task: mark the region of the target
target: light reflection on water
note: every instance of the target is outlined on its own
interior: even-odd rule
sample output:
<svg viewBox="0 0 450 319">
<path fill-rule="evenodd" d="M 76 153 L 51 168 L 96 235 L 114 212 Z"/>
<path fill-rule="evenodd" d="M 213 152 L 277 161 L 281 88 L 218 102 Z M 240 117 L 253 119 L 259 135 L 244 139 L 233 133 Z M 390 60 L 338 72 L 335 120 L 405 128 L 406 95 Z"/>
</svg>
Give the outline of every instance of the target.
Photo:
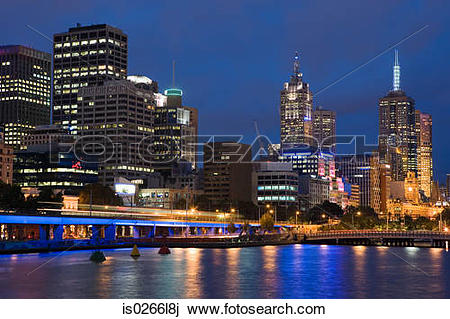
<svg viewBox="0 0 450 319">
<path fill-rule="evenodd" d="M 411 247 L 388 247 L 291 245 L 225 249 L 172 249 L 171 255 L 159 255 L 154 248 L 141 249 L 141 257 L 136 260 L 130 258 L 130 249 L 104 250 L 108 260 L 99 266 L 89 261 L 90 251 L 80 251 L 57 253 L 0 256 L 0 298 L 7 298 L 450 298 L 450 253 L 438 248 L 422 249 Z M 39 266 L 47 262 L 44 266 L 33 272 Z"/>
</svg>

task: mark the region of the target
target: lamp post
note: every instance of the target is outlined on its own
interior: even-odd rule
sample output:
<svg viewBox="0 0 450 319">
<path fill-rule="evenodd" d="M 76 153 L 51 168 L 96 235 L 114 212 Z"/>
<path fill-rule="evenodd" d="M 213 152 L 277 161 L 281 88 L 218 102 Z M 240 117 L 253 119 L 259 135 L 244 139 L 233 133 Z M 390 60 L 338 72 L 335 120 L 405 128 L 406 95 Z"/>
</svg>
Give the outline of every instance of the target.
<svg viewBox="0 0 450 319">
<path fill-rule="evenodd" d="M 297 228 L 298 226 L 298 220 L 297 222 L 298 216 L 300 213 L 299 211 L 296 211 L 295 221 Z"/>
</svg>

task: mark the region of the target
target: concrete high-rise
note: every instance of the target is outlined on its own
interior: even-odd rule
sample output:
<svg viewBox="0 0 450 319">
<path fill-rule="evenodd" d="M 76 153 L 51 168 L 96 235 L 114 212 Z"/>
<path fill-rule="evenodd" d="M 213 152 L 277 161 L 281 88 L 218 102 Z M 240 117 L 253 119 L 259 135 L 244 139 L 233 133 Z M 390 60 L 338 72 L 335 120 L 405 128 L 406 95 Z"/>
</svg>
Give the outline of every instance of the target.
<svg viewBox="0 0 450 319">
<path fill-rule="evenodd" d="M 312 104 L 313 96 L 309 88 L 309 84 L 303 81 L 303 76 L 300 72 L 299 61 L 299 57 L 297 53 L 294 59 L 293 75 L 292 74 L 289 82 L 284 83 L 284 87 L 281 91 L 280 108 L 280 135 L 282 148 L 291 148 L 303 144 L 311 145 L 312 127 Z"/>
<path fill-rule="evenodd" d="M 252 173 L 253 169 L 251 147 L 250 145 L 232 142 L 209 142 L 204 145 L 204 191 L 209 200 L 216 205 L 230 208 L 240 202 L 251 202 L 254 198 L 252 191 Z"/>
<path fill-rule="evenodd" d="M 388 201 L 390 197 L 391 176 L 390 165 L 380 162 L 380 158 L 377 154 L 373 154 L 370 158 L 370 205 L 377 213 L 382 214 L 387 214 L 388 210 Z"/>
<path fill-rule="evenodd" d="M 77 149 L 83 149 L 80 155 L 99 154 L 98 179 L 102 183 L 111 187 L 118 178 L 125 178 L 129 180 L 141 179 L 153 172 L 151 147 L 153 142 L 155 102 L 155 97 L 157 90 L 157 84 L 148 78 L 142 76 L 138 77 L 130 77 L 132 80 L 120 80 L 108 81 L 100 86 L 83 87 L 78 93 L 78 101 L 79 139 L 77 143 Z"/>
<path fill-rule="evenodd" d="M 415 101 L 406 95 L 400 88 L 400 67 L 398 61 L 398 54 L 396 50 L 395 55 L 393 88 L 385 97 L 379 99 L 379 154 L 381 162 L 390 165 L 392 177 L 393 181 L 399 181 L 404 180 L 408 171 L 417 172 L 417 141 L 415 123 Z"/>
<path fill-rule="evenodd" d="M 429 198 L 431 197 L 432 188 L 433 172 L 432 149 L 432 118 L 431 114 L 423 113 L 416 109 L 416 120 L 417 150 L 417 159 L 419 186 L 420 190 L 423 191 L 424 195 Z"/>
<path fill-rule="evenodd" d="M 336 112 L 330 110 L 326 110 L 319 107 L 313 111 L 313 118 L 312 122 L 313 132 L 313 136 L 317 141 L 321 149 L 332 151 L 335 154 L 336 132 Z"/>
<path fill-rule="evenodd" d="M 54 65 L 53 115 L 53 124 L 61 125 L 73 134 L 78 134 L 79 120 L 77 97 L 78 91 L 83 87 L 102 85 L 105 80 L 124 80 L 127 76 L 127 57 L 128 53 L 127 36 L 121 30 L 105 24 L 72 27 L 67 32 L 55 34 L 54 38 L 53 61 Z"/>
<path fill-rule="evenodd" d="M 2 126 L 5 143 L 12 146 L 17 150 L 21 145 L 22 138 L 28 134 L 29 130 L 38 125 L 50 124 L 51 67 L 51 55 L 34 49 L 19 45 L 11 45 L 9 46 L 0 46 L 0 125 Z"/>
</svg>

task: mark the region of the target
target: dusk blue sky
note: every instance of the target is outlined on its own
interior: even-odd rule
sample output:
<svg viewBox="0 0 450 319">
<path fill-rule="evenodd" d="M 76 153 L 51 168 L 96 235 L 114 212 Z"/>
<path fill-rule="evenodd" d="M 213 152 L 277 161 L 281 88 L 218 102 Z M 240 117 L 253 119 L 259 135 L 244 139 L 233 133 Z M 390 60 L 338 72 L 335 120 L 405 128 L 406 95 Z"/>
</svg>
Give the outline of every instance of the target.
<svg viewBox="0 0 450 319">
<path fill-rule="evenodd" d="M 161 90 L 171 86 L 171 62 L 176 59 L 176 86 L 184 89 L 184 104 L 197 107 L 200 115 L 200 134 L 243 134 L 247 143 L 255 137 L 253 121 L 257 120 L 261 133 L 279 142 L 279 95 L 284 81 L 288 80 L 292 67 L 292 59 L 296 49 L 301 53 L 300 67 L 313 92 L 317 92 L 421 28 L 427 27 L 398 46 L 401 66 L 401 87 L 416 100 L 416 107 L 422 111 L 431 113 L 433 117 L 433 147 L 435 171 L 442 182 L 446 173 L 450 173 L 450 153 L 448 140 L 450 120 L 449 62 L 450 40 L 450 1 L 267 1 L 263 0 L 242 1 L 3 1 L 1 9 L 1 44 L 23 44 L 48 52 L 52 50 L 52 42 L 31 29 L 27 25 L 52 38 L 53 33 L 63 32 L 77 23 L 84 25 L 105 23 L 118 27 L 129 35 L 129 74 L 143 74 L 159 82 Z M 392 87 L 393 50 L 390 50 L 336 84 L 314 97 L 314 105 L 337 111 L 337 133 L 367 135 L 368 142 L 375 143 L 378 127 L 377 101 Z"/>
</svg>

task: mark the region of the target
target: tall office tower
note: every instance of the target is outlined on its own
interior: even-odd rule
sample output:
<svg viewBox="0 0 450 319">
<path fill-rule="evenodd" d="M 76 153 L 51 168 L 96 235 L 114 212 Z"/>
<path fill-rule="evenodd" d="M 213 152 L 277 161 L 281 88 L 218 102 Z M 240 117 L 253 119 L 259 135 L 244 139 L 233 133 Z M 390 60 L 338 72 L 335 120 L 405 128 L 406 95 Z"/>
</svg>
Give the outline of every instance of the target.
<svg viewBox="0 0 450 319">
<path fill-rule="evenodd" d="M 446 194 L 445 194 L 447 199 L 450 200 L 450 174 L 447 174 L 446 177 Z"/>
<path fill-rule="evenodd" d="M 398 51 L 395 52 L 393 89 L 384 97 L 379 99 L 379 153 L 381 162 L 389 164 L 391 168 L 392 178 L 395 181 L 403 181 L 408 171 L 417 172 L 417 142 L 415 124 L 415 103 L 413 99 L 407 96 L 400 88 L 400 68 L 398 60 Z"/>
<path fill-rule="evenodd" d="M 113 185 L 115 179 L 122 177 L 130 180 L 142 178 L 153 172 L 151 161 L 152 161 L 151 147 L 153 141 L 155 101 L 155 94 L 158 86 L 151 79 L 143 77 L 136 79 L 132 77 L 134 81 L 122 80 L 107 81 L 101 86 L 94 86 L 81 88 L 78 93 L 78 101 L 79 109 L 78 118 L 80 122 L 79 135 L 82 139 L 77 142 L 77 150 L 84 148 L 84 152 L 78 152 L 82 155 L 100 154 L 98 180 L 105 185 Z"/>
<path fill-rule="evenodd" d="M 359 185 L 359 202 L 361 206 L 371 206 L 371 172 L 370 167 L 371 155 L 365 154 L 359 154 L 355 155 L 340 155 L 335 157 L 336 175 L 346 178 L 351 184 Z"/>
<path fill-rule="evenodd" d="M 162 172 L 171 169 L 178 161 L 190 163 L 191 168 L 197 168 L 197 150 L 198 120 L 198 112 L 196 108 L 185 106 L 182 105 L 182 90 L 178 89 L 167 89 L 164 93 L 164 97 L 161 99 L 162 103 L 157 103 L 158 107 L 155 110 L 155 128 L 154 132 L 155 136 L 154 150 L 155 154 L 155 168 Z"/>
<path fill-rule="evenodd" d="M 284 83 L 284 87 L 281 91 L 280 108 L 280 124 L 281 132 L 280 136 L 281 140 L 282 148 L 291 148 L 301 144 L 306 144 L 310 145 L 312 133 L 312 101 L 313 97 L 309 88 L 309 84 L 303 81 L 303 76 L 300 72 L 299 61 L 299 55 L 296 53 L 294 60 L 293 74 L 292 74 L 289 82 Z"/>
<path fill-rule="evenodd" d="M 373 154 L 370 158 L 370 205 L 377 213 L 382 214 L 387 214 L 387 203 L 390 196 L 391 171 L 389 164 L 385 164 L 381 162 L 379 157 L 377 154 Z"/>
<path fill-rule="evenodd" d="M 53 114 L 53 124 L 61 125 L 73 134 L 77 134 L 79 125 L 78 118 L 77 93 L 82 87 L 101 85 L 106 80 L 127 79 L 127 36 L 121 30 L 105 24 L 82 26 L 78 25 L 67 32 L 54 34 L 54 42 L 53 61 L 54 65 Z"/>
<path fill-rule="evenodd" d="M 433 175 L 432 152 L 432 118 L 431 114 L 423 113 L 416 109 L 416 125 L 417 147 L 417 159 L 418 173 L 419 185 L 420 189 L 426 197 L 430 198 L 431 194 Z"/>
<path fill-rule="evenodd" d="M 323 109 L 319 107 L 319 108 L 313 111 L 313 119 L 312 123 L 313 131 L 313 136 L 317 141 L 322 149 L 331 151 L 335 154 L 336 132 L 336 112 L 328 110 Z"/>
<path fill-rule="evenodd" d="M 38 125 L 50 124 L 51 67 L 51 55 L 34 49 L 19 45 L 12 45 L 10 46 L 0 46 L 0 124 L 3 128 L 4 142 L 9 145 L 12 145 L 16 150 L 20 148 L 22 138 L 28 133 L 28 131 Z"/>
<path fill-rule="evenodd" d="M 251 147 L 250 145 L 232 142 L 210 142 L 204 145 L 204 190 L 205 194 L 215 205 L 219 205 L 225 208 L 230 208 L 240 202 L 248 202 L 252 201 L 254 197 L 252 193 L 252 174 L 253 166 L 251 162 L 252 158 Z"/>
</svg>

